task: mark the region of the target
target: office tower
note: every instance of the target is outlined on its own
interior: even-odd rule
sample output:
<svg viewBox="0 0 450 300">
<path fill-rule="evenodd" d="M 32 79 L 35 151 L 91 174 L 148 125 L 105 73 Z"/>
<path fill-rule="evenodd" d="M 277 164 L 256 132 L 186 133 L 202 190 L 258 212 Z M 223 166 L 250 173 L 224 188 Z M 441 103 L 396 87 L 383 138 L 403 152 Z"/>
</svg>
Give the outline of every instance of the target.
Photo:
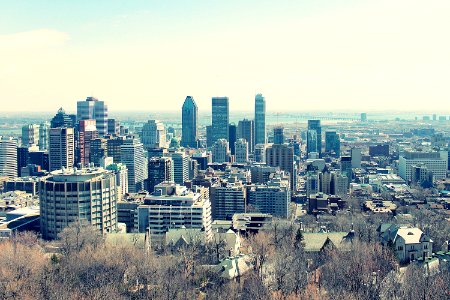
<svg viewBox="0 0 450 300">
<path fill-rule="evenodd" d="M 248 155 L 249 149 L 248 142 L 244 139 L 240 138 L 242 139 L 238 139 L 235 144 L 235 162 L 240 163 L 247 163 L 248 161 Z"/>
<path fill-rule="evenodd" d="M 422 165 L 427 167 L 428 171 L 432 172 L 435 180 L 445 179 L 447 171 L 448 165 L 448 161 L 442 157 L 441 152 L 431 152 L 409 151 L 405 151 L 399 158 L 399 176 L 407 181 L 412 180 L 412 166 L 417 165 Z"/>
<path fill-rule="evenodd" d="M 266 107 L 265 99 L 261 94 L 257 94 L 255 97 L 255 116 L 254 120 L 255 136 L 255 144 L 265 144 L 266 142 L 266 119 L 265 121 Z"/>
<path fill-rule="evenodd" d="M 77 120 L 95 119 L 99 136 L 103 136 L 107 134 L 108 128 L 108 110 L 107 106 L 104 101 L 101 101 L 96 98 L 92 97 L 87 97 L 85 101 L 77 101 Z"/>
<path fill-rule="evenodd" d="M 17 142 L 14 140 L 0 139 L 0 176 L 4 176 L 12 179 L 18 176 L 17 160 Z"/>
<path fill-rule="evenodd" d="M 63 108 L 60 108 L 55 116 L 52 118 L 50 128 L 74 128 L 75 126 L 74 120 L 70 115 L 66 114 Z"/>
<path fill-rule="evenodd" d="M 29 162 L 29 148 L 25 146 L 23 147 L 17 147 L 17 176 L 21 177 L 22 176 L 21 171 L 22 168 L 27 166 Z"/>
<path fill-rule="evenodd" d="M 251 183 L 256 184 L 266 184 L 270 179 L 272 177 L 278 173 L 282 172 L 279 167 L 276 167 L 268 166 L 264 164 L 252 164 L 250 167 L 251 179 Z"/>
<path fill-rule="evenodd" d="M 291 190 L 296 190 L 296 177 L 294 161 L 294 152 L 293 147 L 285 144 L 274 144 L 267 147 L 266 152 L 266 164 L 269 166 L 280 167 L 281 170 L 288 172 L 290 176 L 290 180 Z"/>
<path fill-rule="evenodd" d="M 208 168 L 208 164 L 211 163 L 211 154 L 206 152 L 207 151 L 203 151 L 197 150 L 199 151 L 194 152 L 191 157 L 192 159 L 197 161 L 198 165 L 198 168 L 201 170 L 205 170 Z"/>
<path fill-rule="evenodd" d="M 40 228 L 43 239 L 56 239 L 61 231 L 66 227 L 73 223 L 81 221 L 86 221 L 103 233 L 112 232 L 117 229 L 116 194 L 116 183 L 114 174 L 100 168 L 90 169 L 77 169 L 70 168 L 62 170 L 53 171 L 50 176 L 39 182 L 40 214 Z"/>
<path fill-rule="evenodd" d="M 320 184 L 319 175 L 317 171 L 308 171 L 306 177 L 306 195 L 308 198 L 312 195 L 319 193 L 320 189 Z"/>
<path fill-rule="evenodd" d="M 178 184 L 182 185 L 183 184 L 187 181 L 189 180 L 189 156 L 187 155 L 183 152 L 174 152 L 176 153 L 171 153 L 171 155 L 173 166 L 173 181 Z"/>
<path fill-rule="evenodd" d="M 194 159 L 190 158 L 189 161 L 189 180 L 191 180 L 197 177 L 198 176 L 199 166 L 198 161 Z"/>
<path fill-rule="evenodd" d="M 278 127 L 274 127 L 273 131 L 274 135 L 274 138 L 273 143 L 276 144 L 284 144 L 285 140 L 284 133 L 284 128 L 280 126 L 276 126 Z"/>
<path fill-rule="evenodd" d="M 212 150 L 212 161 L 215 163 L 219 163 L 228 162 L 229 160 L 229 148 L 228 141 L 224 139 L 220 139 L 215 142 L 213 147 Z"/>
<path fill-rule="evenodd" d="M 265 184 L 250 186 L 247 190 L 248 204 L 253 206 L 258 212 L 263 213 L 270 214 L 277 217 L 284 218 L 288 218 L 289 214 L 289 206 L 291 199 L 291 194 L 288 176 L 284 177 L 280 174 L 275 174 L 275 176 Z"/>
<path fill-rule="evenodd" d="M 166 137 L 166 132 L 164 124 L 158 120 L 150 120 L 143 125 L 142 131 L 141 140 L 146 150 L 154 148 L 167 148 Z"/>
<path fill-rule="evenodd" d="M 376 157 L 383 156 L 388 157 L 389 155 L 389 144 L 379 144 L 377 145 L 369 146 L 369 155 L 372 157 Z"/>
<path fill-rule="evenodd" d="M 143 144 L 135 139 L 125 139 L 120 147 L 121 151 L 121 163 L 125 164 L 128 170 L 128 188 L 130 192 L 135 193 L 141 191 L 144 187 L 144 181 L 147 177 L 147 166 L 144 155 L 144 151 Z"/>
<path fill-rule="evenodd" d="M 74 128 L 51 128 L 49 134 L 49 171 L 57 170 L 63 168 L 72 168 L 74 165 L 75 156 L 74 137 Z"/>
<path fill-rule="evenodd" d="M 256 144 L 255 147 L 254 156 L 254 160 L 255 162 L 264 163 L 266 162 L 266 155 L 265 157 L 266 151 L 266 144 Z"/>
<path fill-rule="evenodd" d="M 31 164 L 40 166 L 42 170 L 49 170 L 49 153 L 46 151 L 29 151 L 28 156 L 28 163 Z"/>
<path fill-rule="evenodd" d="M 341 160 L 340 158 L 341 164 L 340 169 L 342 174 L 346 176 L 348 179 L 348 183 L 350 183 L 353 177 L 352 166 L 352 157 L 350 156 L 341 156 Z"/>
<path fill-rule="evenodd" d="M 234 155 L 235 153 L 235 143 L 237 139 L 237 127 L 236 125 L 232 123 L 233 124 L 229 124 L 229 141 L 228 139 L 231 154 Z"/>
<path fill-rule="evenodd" d="M 108 157 L 107 146 L 107 140 L 103 138 L 96 138 L 90 141 L 89 162 L 93 163 L 96 166 L 100 166 L 101 161 L 103 157 Z M 114 162 L 114 157 L 113 160 Z"/>
<path fill-rule="evenodd" d="M 248 143 L 248 151 L 253 154 L 255 143 L 254 128 L 254 121 L 252 120 L 245 119 L 238 122 L 236 138 L 239 139 L 245 139 Z"/>
<path fill-rule="evenodd" d="M 114 163 L 107 166 L 106 170 L 110 171 L 114 174 L 116 178 L 117 193 L 117 201 L 121 200 L 122 196 L 128 193 L 128 170 L 126 166 L 124 164 L 120 163 L 116 164 Z"/>
<path fill-rule="evenodd" d="M 113 161 L 114 163 L 118 163 L 122 162 L 121 155 L 121 146 L 123 145 L 126 138 L 122 136 L 118 136 L 116 137 L 107 139 L 106 141 L 107 147 L 107 156 L 112 157 L 113 157 Z"/>
<path fill-rule="evenodd" d="M 206 146 L 208 147 L 212 147 L 213 143 L 214 144 L 213 140 L 212 131 L 212 125 L 208 125 L 207 127 L 206 125 Z"/>
<path fill-rule="evenodd" d="M 213 97 L 212 100 L 212 143 L 213 143 L 220 139 L 225 139 L 230 142 L 229 135 L 229 128 L 228 130 L 229 122 L 229 101 L 228 97 Z"/>
<path fill-rule="evenodd" d="M 227 180 L 220 183 L 214 184 L 210 189 L 212 209 L 213 220 L 231 220 L 233 215 L 236 213 L 242 213 L 246 212 L 246 189 L 244 184 L 235 177 L 231 177 Z"/>
<path fill-rule="evenodd" d="M 39 150 L 48 150 L 49 144 L 49 134 L 50 124 L 46 122 L 45 122 L 41 124 L 40 123 L 39 130 L 39 143 L 38 141 Z"/>
<path fill-rule="evenodd" d="M 318 137 L 317 135 L 317 131 L 315 130 L 308 130 L 307 133 L 307 154 L 314 153 L 319 153 L 317 147 L 318 143 L 317 142 Z"/>
<path fill-rule="evenodd" d="M 340 138 L 336 131 L 326 131 L 325 134 L 325 152 L 332 156 L 336 157 L 340 157 Z"/>
<path fill-rule="evenodd" d="M 319 178 L 320 182 L 319 191 L 325 194 L 331 194 L 331 189 L 332 191 L 331 184 L 331 179 L 332 175 L 328 168 L 326 168 L 322 171 L 324 172 L 319 172 Z"/>
<path fill-rule="evenodd" d="M 187 96 L 183 104 L 182 109 L 182 132 L 181 145 L 184 147 L 197 148 L 198 132 L 198 108 L 192 96 Z"/>
<path fill-rule="evenodd" d="M 29 147 L 34 145 L 38 145 L 39 141 L 39 125 L 35 124 L 32 124 L 28 125 L 24 125 L 22 128 L 22 146 Z"/>
<path fill-rule="evenodd" d="M 322 131 L 321 127 L 320 120 L 308 120 L 308 130 L 315 130 L 317 134 L 317 144 L 316 149 L 318 150 L 314 152 L 316 152 L 320 153 L 318 154 L 320 155 L 322 151 Z"/>
<path fill-rule="evenodd" d="M 363 122 L 367 122 L 367 113 L 361 113 L 360 118 L 362 123 Z"/>
<path fill-rule="evenodd" d="M 120 133 L 120 123 L 115 119 L 108 119 L 107 122 L 107 134 L 114 135 L 119 135 Z"/>
<path fill-rule="evenodd" d="M 78 136 L 77 140 L 77 157 L 76 162 L 84 166 L 88 165 L 90 161 L 90 147 L 91 141 L 98 137 L 98 132 L 96 128 L 96 120 L 80 120 L 79 123 L 77 135 Z"/>
<path fill-rule="evenodd" d="M 352 148 L 351 151 L 351 160 L 352 168 L 361 168 L 361 161 L 362 159 L 361 148 Z"/>
<path fill-rule="evenodd" d="M 146 181 L 146 190 L 151 193 L 155 192 L 154 191 L 154 187 L 159 184 L 165 181 L 174 182 L 174 170 L 172 158 L 168 157 L 150 157 L 148 163 L 148 178 Z"/>
<path fill-rule="evenodd" d="M 207 188 L 198 187 L 192 191 L 183 186 L 177 185 L 172 182 L 163 182 L 155 187 L 155 192 L 144 199 L 144 204 L 138 206 L 136 216 L 137 220 L 136 225 L 136 231 L 144 233 L 149 232 L 152 245 L 164 242 L 166 232 L 170 229 L 194 229 L 198 230 L 204 234 L 204 241 L 208 242 L 212 239 L 211 218 L 211 203 L 208 194 Z"/>
<path fill-rule="evenodd" d="M 338 173 L 339 172 L 334 172 L 332 173 L 331 174 L 331 188 L 330 192 L 332 195 L 343 196 L 347 194 L 350 180 L 346 175 Z"/>
<path fill-rule="evenodd" d="M 148 158 L 155 157 L 161 157 L 168 156 L 169 151 L 168 150 L 167 148 L 151 148 L 147 150 L 147 156 Z"/>
</svg>

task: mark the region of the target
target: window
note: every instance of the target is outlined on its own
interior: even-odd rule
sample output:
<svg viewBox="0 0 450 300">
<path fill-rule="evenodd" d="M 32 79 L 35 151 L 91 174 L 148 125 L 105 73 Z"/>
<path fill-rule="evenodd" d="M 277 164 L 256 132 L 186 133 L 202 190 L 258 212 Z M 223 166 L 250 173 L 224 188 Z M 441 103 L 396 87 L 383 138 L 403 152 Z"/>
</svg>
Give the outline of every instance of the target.
<svg viewBox="0 0 450 300">
<path fill-rule="evenodd" d="M 403 246 L 399 245 L 401 246 L 398 246 L 398 251 L 402 251 L 403 250 Z"/>
</svg>

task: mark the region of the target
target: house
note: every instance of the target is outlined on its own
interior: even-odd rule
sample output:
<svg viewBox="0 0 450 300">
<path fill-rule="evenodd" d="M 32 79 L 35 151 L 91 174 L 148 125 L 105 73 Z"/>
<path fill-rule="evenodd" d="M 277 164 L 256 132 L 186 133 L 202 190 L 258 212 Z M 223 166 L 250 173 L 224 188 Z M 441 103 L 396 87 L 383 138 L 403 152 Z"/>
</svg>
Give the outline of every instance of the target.
<svg viewBox="0 0 450 300">
<path fill-rule="evenodd" d="M 377 230 L 379 234 L 382 244 L 392 247 L 396 256 L 402 264 L 408 263 L 420 258 L 424 259 L 432 256 L 432 247 L 433 241 L 418 228 L 408 226 L 384 223 L 379 226 Z"/>
<path fill-rule="evenodd" d="M 333 249 L 344 250 L 348 249 L 352 242 L 354 237 L 354 231 L 346 232 L 327 232 L 323 231 L 321 232 L 313 233 L 307 232 L 303 233 L 303 243 L 305 252 L 322 252 Z"/>
</svg>

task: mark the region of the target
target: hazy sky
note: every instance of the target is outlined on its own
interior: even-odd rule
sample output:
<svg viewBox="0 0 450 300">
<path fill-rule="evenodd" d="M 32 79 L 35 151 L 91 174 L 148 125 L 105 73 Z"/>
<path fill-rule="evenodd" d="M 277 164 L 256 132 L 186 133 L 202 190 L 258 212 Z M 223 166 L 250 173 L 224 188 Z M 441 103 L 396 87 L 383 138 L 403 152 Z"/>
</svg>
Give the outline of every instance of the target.
<svg viewBox="0 0 450 300">
<path fill-rule="evenodd" d="M 255 93 L 260 92 L 266 96 L 268 111 L 299 110 L 403 110 L 450 111 L 450 0 L 394 0 L 354 1 L 250 0 L 193 0 L 53 1 L 0 1 L 0 111 L 16 111 L 25 110 L 56 111 L 60 105 L 73 112 L 77 101 L 92 95 L 108 102 L 111 111 L 126 110 L 179 110 L 186 95 L 192 95 L 201 110 L 210 110 L 212 96 L 230 96 L 230 110 L 252 110 Z"/>
</svg>

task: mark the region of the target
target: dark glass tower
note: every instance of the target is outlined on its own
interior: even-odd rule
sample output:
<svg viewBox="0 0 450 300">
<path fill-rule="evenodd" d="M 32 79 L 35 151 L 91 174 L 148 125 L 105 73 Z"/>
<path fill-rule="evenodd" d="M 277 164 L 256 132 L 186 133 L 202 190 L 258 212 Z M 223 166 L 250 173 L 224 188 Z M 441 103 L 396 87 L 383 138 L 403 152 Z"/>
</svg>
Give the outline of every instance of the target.
<svg viewBox="0 0 450 300">
<path fill-rule="evenodd" d="M 195 148 L 197 147 L 198 133 L 198 108 L 192 96 L 187 96 L 183 104 L 182 109 L 182 131 L 181 146 Z"/>
<path fill-rule="evenodd" d="M 255 97 L 255 116 L 254 120 L 255 128 L 255 144 L 265 144 L 266 142 L 266 123 L 265 119 L 266 107 L 265 98 L 261 95 L 263 94 L 257 94 Z"/>
<path fill-rule="evenodd" d="M 326 131 L 325 134 L 325 152 L 331 154 L 336 157 L 340 157 L 340 140 L 339 135 L 335 132 L 337 131 Z"/>
<path fill-rule="evenodd" d="M 228 97 L 213 97 L 212 100 L 212 143 L 216 142 L 219 139 L 225 139 L 229 142 L 229 131 L 228 127 L 229 123 L 229 101 Z"/>
<path fill-rule="evenodd" d="M 318 152 L 320 155 L 322 151 L 322 136 L 321 132 L 322 132 L 320 121 L 321 120 L 308 120 L 308 130 L 312 130 L 316 131 L 316 135 L 317 137 L 316 144 L 317 142 L 315 149 L 317 150 L 314 152 Z M 309 149 L 313 149 L 312 144 L 310 148 L 310 146 L 306 147 Z"/>
</svg>

